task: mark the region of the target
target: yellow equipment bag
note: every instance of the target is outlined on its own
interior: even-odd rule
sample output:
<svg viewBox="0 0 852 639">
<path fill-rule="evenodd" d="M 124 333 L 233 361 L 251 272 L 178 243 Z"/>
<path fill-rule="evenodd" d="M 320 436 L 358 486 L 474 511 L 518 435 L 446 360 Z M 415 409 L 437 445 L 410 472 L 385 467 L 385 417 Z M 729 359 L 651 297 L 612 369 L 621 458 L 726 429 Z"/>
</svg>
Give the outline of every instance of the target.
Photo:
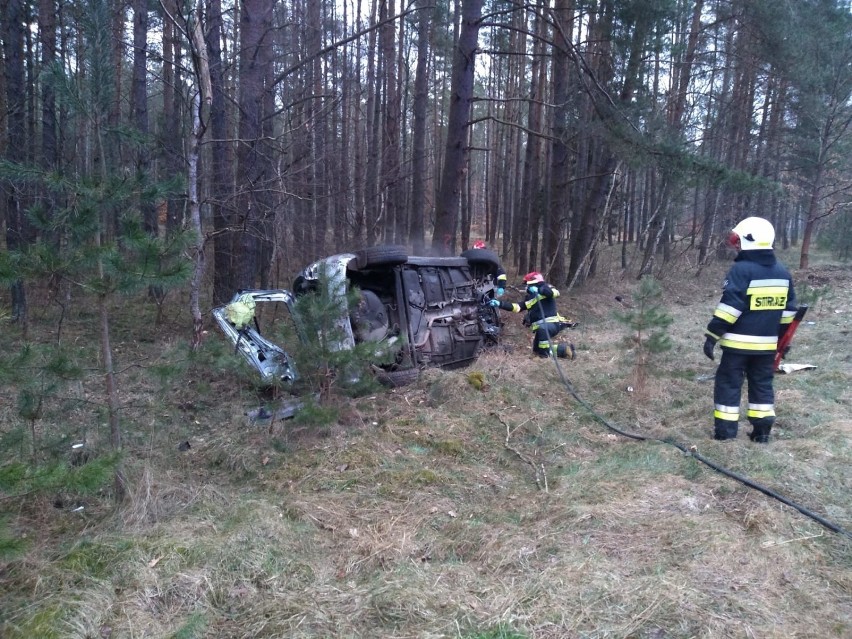
<svg viewBox="0 0 852 639">
<path fill-rule="evenodd" d="M 250 294 L 246 294 L 241 296 L 236 300 L 228 304 L 225 309 L 225 313 L 228 320 L 239 330 L 243 329 L 253 320 L 256 306 L 256 302 Z"/>
</svg>

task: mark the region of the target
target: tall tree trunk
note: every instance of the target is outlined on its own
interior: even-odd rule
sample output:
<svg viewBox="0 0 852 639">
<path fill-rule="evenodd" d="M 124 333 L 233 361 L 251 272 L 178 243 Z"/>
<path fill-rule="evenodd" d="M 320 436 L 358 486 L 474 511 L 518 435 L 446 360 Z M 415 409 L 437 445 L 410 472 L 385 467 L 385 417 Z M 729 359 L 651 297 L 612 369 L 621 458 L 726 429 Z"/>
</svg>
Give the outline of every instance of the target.
<svg viewBox="0 0 852 639">
<path fill-rule="evenodd" d="M 456 230 L 458 219 L 460 189 L 467 156 L 466 143 L 475 68 L 475 59 L 481 15 L 484 0 L 462 0 L 461 12 L 462 22 L 457 46 L 454 52 L 450 103 L 447 121 L 447 135 L 442 175 L 437 203 L 434 235 L 432 241 L 432 251 L 437 254 L 450 255 L 456 251 Z"/>
<path fill-rule="evenodd" d="M 751 131 L 754 96 L 756 81 L 757 66 L 754 56 L 754 42 L 755 35 L 746 25 L 746 19 L 741 15 L 742 9 L 737 6 L 739 10 L 736 34 L 732 41 L 731 55 L 735 61 L 732 71 L 732 84 L 728 109 L 730 113 L 721 132 L 727 139 L 725 154 L 725 162 L 728 168 L 735 171 L 747 172 L 752 135 Z M 724 216 L 721 221 L 728 228 L 732 227 L 746 209 L 743 193 L 729 190 L 723 193 L 723 207 Z M 739 4 L 745 0 L 738 0 Z"/>
<path fill-rule="evenodd" d="M 810 189 L 807 212 L 805 218 L 805 224 L 802 236 L 799 269 L 807 269 L 809 266 L 809 258 L 811 242 L 820 216 L 819 215 L 820 197 L 822 188 L 824 165 L 820 162 L 816 167 L 816 172 L 810 184 Z"/>
<path fill-rule="evenodd" d="M 569 186 L 572 167 L 568 148 L 569 86 L 569 57 L 568 50 L 571 45 L 574 15 L 574 0 L 557 0 L 552 13 L 554 22 L 554 39 L 555 43 L 552 74 L 553 112 L 551 164 L 551 187 L 549 201 L 548 223 L 544 231 L 542 254 L 544 262 L 550 265 L 549 272 L 550 281 L 560 283 L 565 281 L 566 274 L 565 265 L 564 234 L 567 213 L 565 209 L 569 202 Z"/>
<path fill-rule="evenodd" d="M 423 254 L 425 248 L 426 182 L 427 158 L 426 135 L 428 104 L 428 81 L 429 35 L 432 14 L 429 0 L 417 0 L 417 60 L 415 74 L 413 109 L 412 173 L 411 214 L 410 220 L 409 239 L 415 255 Z"/>
<path fill-rule="evenodd" d="M 196 236 L 196 244 L 194 248 L 194 266 L 192 278 L 190 284 L 190 311 L 192 315 L 193 323 L 191 339 L 191 349 L 196 352 L 202 344 L 203 318 L 200 305 L 202 282 L 206 266 L 205 238 L 202 226 L 199 195 L 199 148 L 203 133 L 201 121 L 201 94 L 195 92 L 191 106 L 193 117 L 193 125 L 188 147 L 187 157 L 188 165 L 188 202 L 190 214 L 190 224 Z"/>
<path fill-rule="evenodd" d="M 133 58 L 131 84 L 132 121 L 141 139 L 136 152 L 136 170 L 138 175 L 146 176 L 150 173 L 148 100 L 147 89 L 147 64 L 148 4 L 147 0 L 133 0 Z M 140 197 L 139 204 L 144 229 L 151 237 L 158 237 L 159 229 L 156 204 L 150 198 Z M 150 285 L 149 290 L 149 298 L 161 305 L 165 295 L 161 286 Z"/>
<path fill-rule="evenodd" d="M 200 196 L 199 151 L 206 128 L 203 124 L 205 117 L 204 110 L 209 114 L 209 106 L 212 101 L 212 87 L 207 49 L 203 33 L 202 20 L 202 0 L 198 0 L 195 9 L 190 11 L 185 21 L 187 34 L 190 38 L 190 48 L 195 88 L 190 105 L 192 120 L 192 125 L 187 146 L 188 200 L 190 225 L 195 235 L 195 242 L 193 259 L 194 266 L 190 287 L 190 310 L 193 321 L 191 344 L 192 350 L 198 350 L 202 340 L 203 319 L 200 304 L 202 281 L 206 268 L 206 239 L 202 228 Z"/>
<path fill-rule="evenodd" d="M 611 185 L 618 160 L 604 139 L 595 136 L 587 139 L 587 169 L 595 176 L 590 187 L 584 187 L 584 200 L 573 220 L 570 257 L 567 279 L 571 283 L 582 282 L 585 277 L 583 269 L 589 267 L 592 260 L 597 236 L 598 225 L 602 224 Z M 613 23 L 613 8 L 611 0 L 606 0 L 601 3 L 592 25 L 592 41 L 598 43 L 589 62 L 597 77 L 597 82 L 604 86 L 611 84 L 614 75 L 611 44 Z M 588 96 L 590 117 L 597 126 L 611 125 L 614 115 L 612 107 L 592 87 Z M 631 43 L 631 57 L 625 70 L 620 102 L 625 103 L 632 96 L 636 80 L 635 74 L 638 63 L 638 54 L 633 55 L 641 35 L 634 31 Z"/>
<path fill-rule="evenodd" d="M 119 416 L 120 407 L 111 344 L 109 304 L 111 295 L 105 294 L 98 294 L 98 302 L 101 336 L 101 355 L 108 406 L 108 418 L 111 448 L 115 453 L 120 453 L 123 447 Z M 114 476 L 114 498 L 117 503 L 123 501 L 126 495 L 127 489 L 123 463 L 119 462 L 115 467 Z"/>
<path fill-rule="evenodd" d="M 56 97 L 53 82 L 49 79 L 52 69 L 56 62 L 56 41 L 57 37 L 55 0 L 39 0 L 39 37 L 41 45 L 41 64 L 44 77 L 49 78 L 41 82 L 41 164 L 47 171 L 59 167 L 59 159 L 57 137 Z"/>
<path fill-rule="evenodd" d="M 173 21 L 177 13 L 176 0 L 163 0 L 162 6 L 165 12 L 163 28 L 163 113 L 161 134 L 163 159 L 161 169 L 166 176 L 180 175 L 184 172 L 181 127 L 181 118 L 184 112 L 180 105 L 182 98 L 180 91 L 181 82 L 182 50 L 179 31 Z M 182 203 L 176 197 L 170 197 L 166 204 L 166 227 L 169 234 L 180 228 L 183 220 Z"/>
<path fill-rule="evenodd" d="M 148 174 L 150 163 L 147 139 L 149 132 L 147 81 L 147 64 L 148 4 L 147 0 L 133 0 L 133 58 L 131 92 L 131 101 L 133 109 L 133 124 L 143 141 L 138 148 L 136 160 L 136 169 L 139 174 Z M 158 226 L 156 209 L 154 203 L 143 197 L 140 203 L 144 228 L 151 236 L 158 236 Z"/>
<path fill-rule="evenodd" d="M 364 219 L 366 227 L 366 241 L 368 245 L 374 245 L 380 236 L 378 226 L 382 216 L 381 205 L 379 194 L 379 172 L 381 157 L 381 85 L 383 58 L 377 52 L 379 45 L 379 39 L 374 28 L 370 33 L 368 47 L 367 76 L 366 126 L 365 135 L 366 161 L 364 187 Z M 373 24 L 383 5 L 382 0 L 373 0 L 372 10 Z"/>
<path fill-rule="evenodd" d="M 125 26 L 126 8 L 124 3 L 117 3 L 105 2 L 111 14 L 112 25 L 112 35 L 110 42 L 113 72 L 111 92 L 111 102 L 107 117 L 107 123 L 105 157 L 108 166 L 117 167 L 125 164 L 124 149 L 124 141 L 118 131 L 122 122 L 121 106 L 124 100 L 124 89 L 125 35 Z M 105 209 L 104 213 L 109 216 L 108 224 L 105 228 L 111 238 L 118 233 L 119 216 L 116 211 Z"/>
<path fill-rule="evenodd" d="M 686 103 L 688 95 L 688 88 L 690 84 L 701 30 L 701 17 L 704 5 L 704 0 L 695 0 L 693 8 L 685 52 L 682 60 L 677 66 L 679 67 L 676 77 L 675 90 L 671 93 L 675 97 L 669 101 L 668 123 L 679 133 L 682 129 Z"/>
<path fill-rule="evenodd" d="M 403 212 L 400 191 L 400 153 L 401 135 L 400 126 L 401 114 L 397 75 L 397 60 L 394 23 L 387 18 L 395 14 L 395 0 L 383 0 L 383 10 L 385 23 L 381 28 L 381 54 L 383 59 L 384 113 L 382 131 L 382 147 L 381 162 L 382 166 L 381 189 L 383 196 L 385 215 L 385 239 L 390 243 L 402 242 L 402 224 Z"/>
<path fill-rule="evenodd" d="M 356 85 L 355 92 L 360 104 L 360 96 L 367 94 L 366 104 L 363 112 L 357 107 L 352 108 L 359 113 L 363 113 L 363 117 L 359 118 L 353 132 L 354 147 L 353 157 L 354 215 L 354 240 L 357 246 L 368 242 L 368 227 L 371 223 L 372 215 L 367 209 L 373 205 L 373 200 L 370 194 L 370 147 L 369 128 L 372 117 L 374 94 L 372 90 L 375 76 L 375 51 L 376 41 L 375 32 L 373 28 L 368 35 L 366 71 L 366 79 L 362 74 L 363 63 L 355 64 Z M 372 20 L 375 21 L 376 7 L 376 0 L 372 0 Z M 356 21 L 360 28 L 362 23 L 359 17 Z"/>
<path fill-rule="evenodd" d="M 251 288 L 256 285 L 260 268 L 260 244 L 261 222 L 267 213 L 262 190 L 268 187 L 265 180 L 269 179 L 266 152 L 262 138 L 267 71 L 269 59 L 270 36 L 273 0 L 243 0 L 240 24 L 240 80 L 238 101 L 240 114 L 239 129 L 238 164 L 237 171 L 241 188 L 238 200 L 239 232 L 236 248 L 235 281 L 237 288 Z"/>
<path fill-rule="evenodd" d="M 527 82 L 527 69 L 526 56 L 519 55 L 511 57 L 508 63 L 507 102 L 504 108 L 504 118 L 511 128 L 508 133 L 507 148 L 502 168 L 502 185 L 505 210 L 503 218 L 503 252 L 507 254 L 511 250 L 514 262 L 519 270 L 526 257 L 523 238 L 518 229 L 518 219 L 523 217 L 524 205 L 521 186 L 524 172 L 524 144 L 522 103 Z M 528 30 L 525 13 L 519 11 L 513 13 L 510 50 L 526 53 L 528 45 Z"/>
<path fill-rule="evenodd" d="M 707 179 L 704 200 L 701 241 L 699 249 L 699 264 L 703 266 L 709 261 L 716 228 L 720 225 L 719 216 L 723 195 L 719 186 Z M 727 109 L 718 106 L 714 109 L 707 108 L 703 128 L 707 133 L 708 141 L 703 151 L 704 156 L 713 161 L 722 161 L 725 151 L 722 144 L 722 133 L 726 120 Z M 722 67 L 721 80 L 716 79 L 718 65 L 714 65 L 709 78 L 710 86 L 721 85 L 717 91 L 716 104 L 721 105 L 728 103 L 732 82 L 732 72 L 731 65 L 725 63 Z M 729 29 L 724 33 L 719 35 L 723 39 L 722 43 L 714 42 L 714 49 L 721 51 L 730 51 L 733 43 L 734 29 Z M 702 269 L 699 268 L 696 275 L 700 275 Z M 720 24 L 716 30 L 722 29 Z"/>
<path fill-rule="evenodd" d="M 41 149 L 38 162 L 45 171 L 53 171 L 60 168 L 61 161 L 57 139 L 57 103 L 53 77 L 53 73 L 56 63 L 57 41 L 56 7 L 55 0 L 39 0 L 39 39 L 41 47 Z M 45 219 L 53 219 L 56 207 L 55 194 L 49 189 L 43 187 L 40 194 L 45 210 Z M 45 239 L 61 253 L 63 251 L 62 238 L 52 234 Z M 70 294 L 70 285 L 66 280 L 59 283 L 59 297 L 66 299 Z M 60 327 L 64 316 L 65 304 L 62 308 L 63 315 L 60 319 Z"/>
<path fill-rule="evenodd" d="M 233 235 L 230 224 L 233 196 L 233 157 L 232 146 L 229 142 L 228 109 L 229 98 L 227 94 L 223 69 L 224 63 L 221 46 L 223 26 L 221 0 L 209 0 L 206 12 L 207 17 L 206 42 L 210 67 L 211 97 L 210 123 L 212 140 L 210 157 L 211 167 L 211 208 L 214 236 L 214 255 L 213 304 L 221 304 L 229 300 L 235 289 L 231 269 Z"/>
<path fill-rule="evenodd" d="M 260 156 L 262 163 L 262 183 L 258 193 L 262 214 L 260 221 L 258 280 L 261 288 L 266 289 L 271 287 L 269 279 L 273 252 L 273 245 L 276 211 L 275 187 L 277 183 L 274 155 L 275 121 L 272 116 L 276 110 L 276 98 L 274 90 L 274 71 L 272 61 L 273 44 L 271 35 L 267 35 L 262 51 L 267 57 L 262 61 L 265 71 L 262 104 L 261 130 L 262 152 Z M 317 163 L 325 163 L 324 146 L 318 152 Z M 321 227 L 318 221 L 318 232 L 324 235 L 326 228 L 325 216 L 323 217 Z M 327 208 L 327 198 L 322 197 L 320 204 Z M 325 187 L 324 172 L 321 189 Z"/>
<path fill-rule="evenodd" d="M 534 24 L 533 55 L 530 73 L 531 77 L 527 127 L 527 134 L 522 191 L 522 199 L 524 206 L 519 213 L 519 220 L 523 220 L 519 229 L 522 238 L 519 259 L 521 272 L 537 269 L 539 230 L 541 222 L 541 213 L 545 204 L 542 200 L 543 193 L 542 182 L 542 153 L 543 142 L 541 136 L 543 118 L 543 108 L 546 92 L 546 66 L 544 62 L 544 42 L 550 39 L 547 33 L 548 25 L 541 10 L 543 3 L 539 0 L 539 7 Z"/>
<path fill-rule="evenodd" d="M 321 2 L 306 2 L 305 43 L 308 60 L 306 74 L 307 101 L 305 105 L 305 120 L 310 132 L 310 149 L 307 177 L 309 184 L 307 190 L 308 204 L 310 208 L 313 245 L 311 247 L 312 258 L 321 256 L 325 250 L 325 239 L 328 223 L 328 200 L 326 187 L 327 163 L 325 131 L 326 121 L 323 105 L 322 68 L 320 53 L 322 46 L 323 20 Z"/>
<path fill-rule="evenodd" d="M 2 37 L 5 75 L 6 101 L 7 146 L 4 154 L 6 159 L 12 162 L 20 162 L 24 160 L 27 146 L 25 136 L 26 117 L 26 95 L 24 81 L 24 21 L 23 0 L 5 0 L 2 6 L 4 10 L 2 17 L 3 33 Z M 4 200 L 6 237 L 6 249 L 11 250 L 23 249 L 28 241 L 28 226 L 25 214 L 26 203 L 23 199 L 25 195 L 18 185 L 8 183 L 4 185 L 5 196 Z M 27 300 L 23 280 L 17 280 L 10 289 L 12 307 L 12 320 L 19 323 L 26 335 L 28 319 Z"/>
</svg>

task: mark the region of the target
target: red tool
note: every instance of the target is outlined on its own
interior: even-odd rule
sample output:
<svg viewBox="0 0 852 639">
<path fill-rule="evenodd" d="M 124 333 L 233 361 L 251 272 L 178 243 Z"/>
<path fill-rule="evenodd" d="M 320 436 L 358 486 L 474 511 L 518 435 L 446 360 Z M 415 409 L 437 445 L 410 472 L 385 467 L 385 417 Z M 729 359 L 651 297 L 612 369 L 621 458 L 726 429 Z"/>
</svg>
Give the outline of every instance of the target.
<svg viewBox="0 0 852 639">
<path fill-rule="evenodd" d="M 808 305 L 800 305 L 792 321 L 783 336 L 778 343 L 774 363 L 774 371 L 778 371 L 777 370 L 788 349 L 798 326 L 800 324 L 808 309 Z"/>
</svg>

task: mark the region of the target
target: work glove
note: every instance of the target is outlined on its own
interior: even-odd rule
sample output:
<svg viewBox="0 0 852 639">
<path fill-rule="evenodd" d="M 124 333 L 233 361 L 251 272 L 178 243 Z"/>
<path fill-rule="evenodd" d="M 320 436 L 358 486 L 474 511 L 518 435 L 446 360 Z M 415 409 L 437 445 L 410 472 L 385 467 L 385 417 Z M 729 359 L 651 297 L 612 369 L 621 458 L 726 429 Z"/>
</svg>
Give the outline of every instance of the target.
<svg viewBox="0 0 852 639">
<path fill-rule="evenodd" d="M 495 299 L 491 299 L 490 301 L 489 299 L 489 305 L 496 308 L 500 306 L 500 301 L 499 301 Z"/>
<path fill-rule="evenodd" d="M 528 292 L 534 296 L 538 295 L 539 291 L 538 287 L 534 285 L 528 287 Z"/>
<path fill-rule="evenodd" d="M 496 296 L 499 297 L 501 296 L 505 293 L 505 289 L 501 287 L 496 289 Z"/>
<path fill-rule="evenodd" d="M 703 349 L 704 354 L 711 360 L 714 360 L 714 350 L 716 342 L 711 338 L 707 337 L 704 344 Z"/>
</svg>

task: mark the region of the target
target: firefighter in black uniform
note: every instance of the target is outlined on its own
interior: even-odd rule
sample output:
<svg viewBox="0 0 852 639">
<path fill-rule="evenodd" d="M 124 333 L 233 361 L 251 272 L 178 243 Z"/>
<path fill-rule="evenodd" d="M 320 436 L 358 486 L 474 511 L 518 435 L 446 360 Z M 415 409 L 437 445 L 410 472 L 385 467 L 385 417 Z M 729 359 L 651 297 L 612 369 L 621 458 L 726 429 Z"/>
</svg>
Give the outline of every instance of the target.
<svg viewBox="0 0 852 639">
<path fill-rule="evenodd" d="M 546 283 L 541 273 L 533 271 L 524 277 L 526 288 L 525 298 L 522 304 L 491 299 L 490 304 L 496 308 L 517 313 L 527 311 L 524 324 L 529 326 L 534 333 L 532 352 L 539 357 L 547 357 L 553 355 L 563 358 L 574 359 L 576 352 L 573 344 L 554 344 L 553 340 L 560 331 L 567 327 L 572 327 L 577 325 L 558 313 L 556 299 L 560 294 L 558 290 Z"/>
<path fill-rule="evenodd" d="M 720 343 L 722 355 L 715 377 L 714 400 L 714 439 L 723 440 L 734 439 L 737 435 L 742 384 L 745 376 L 748 384 L 748 401 L 747 418 L 752 425 L 751 440 L 758 443 L 767 443 L 775 419 L 773 381 L 775 355 L 779 338 L 787 331 L 796 313 L 795 293 L 791 276 L 787 268 L 776 259 L 773 249 L 775 233 L 770 221 L 757 217 L 748 217 L 733 228 L 728 240 L 739 252 L 723 283 L 723 293 L 705 332 L 704 354 L 712 360 L 715 344 Z"/>
</svg>

